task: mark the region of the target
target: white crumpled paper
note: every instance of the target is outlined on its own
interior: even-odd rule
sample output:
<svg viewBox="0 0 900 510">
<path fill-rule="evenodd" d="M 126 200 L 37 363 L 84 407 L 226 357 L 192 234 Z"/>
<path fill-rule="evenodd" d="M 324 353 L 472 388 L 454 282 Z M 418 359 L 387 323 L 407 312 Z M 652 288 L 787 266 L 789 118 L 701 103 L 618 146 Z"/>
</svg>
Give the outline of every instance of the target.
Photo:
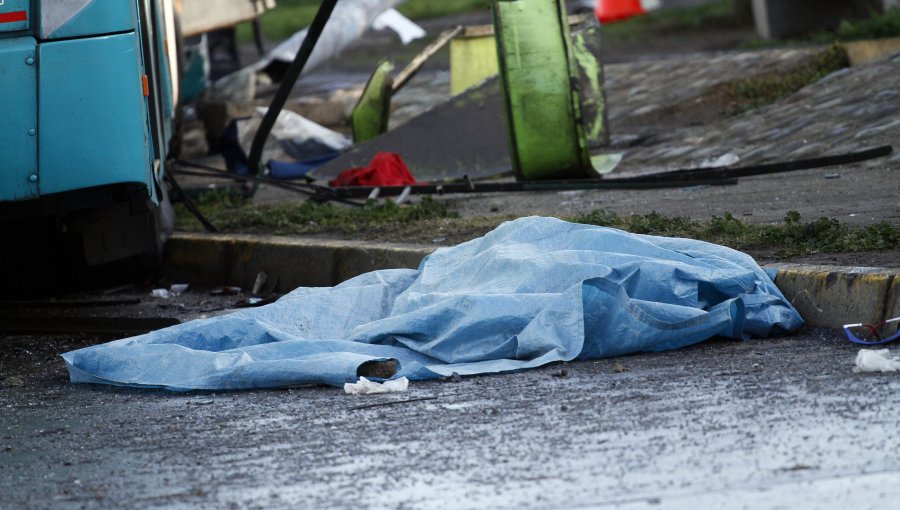
<svg viewBox="0 0 900 510">
<path fill-rule="evenodd" d="M 189 286 L 188 284 L 172 284 L 169 289 L 161 288 L 163 289 L 155 289 L 150 293 L 153 297 L 165 299 L 170 299 L 179 296 L 188 290 Z"/>
<path fill-rule="evenodd" d="M 345 383 L 344 388 L 345 393 L 353 395 L 360 395 L 379 394 L 399 392 L 405 392 L 408 388 L 409 380 L 405 377 L 387 381 L 383 383 L 379 383 L 371 381 L 364 377 L 360 377 L 358 383 Z"/>
<path fill-rule="evenodd" d="M 885 349 L 881 350 L 861 350 L 856 359 L 856 367 L 854 371 L 860 373 L 883 372 L 896 372 L 900 371 L 900 358 L 893 356 L 890 350 Z"/>
</svg>

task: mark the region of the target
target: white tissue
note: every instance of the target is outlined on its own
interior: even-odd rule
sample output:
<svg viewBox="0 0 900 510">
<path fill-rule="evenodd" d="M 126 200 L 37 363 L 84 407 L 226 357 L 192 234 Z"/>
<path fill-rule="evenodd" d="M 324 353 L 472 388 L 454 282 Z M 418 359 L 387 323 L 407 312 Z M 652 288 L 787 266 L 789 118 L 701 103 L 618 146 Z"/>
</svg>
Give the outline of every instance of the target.
<svg viewBox="0 0 900 510">
<path fill-rule="evenodd" d="M 344 386 L 345 393 L 353 395 L 360 395 L 379 394 L 399 392 L 405 392 L 408 388 L 409 380 L 405 377 L 380 383 L 371 381 L 364 377 L 360 377 L 358 383 L 346 383 Z"/>
<path fill-rule="evenodd" d="M 893 357 L 891 351 L 887 349 L 881 350 L 861 350 L 856 359 L 856 372 L 864 373 L 875 372 L 895 372 L 900 371 L 900 359 Z"/>
</svg>

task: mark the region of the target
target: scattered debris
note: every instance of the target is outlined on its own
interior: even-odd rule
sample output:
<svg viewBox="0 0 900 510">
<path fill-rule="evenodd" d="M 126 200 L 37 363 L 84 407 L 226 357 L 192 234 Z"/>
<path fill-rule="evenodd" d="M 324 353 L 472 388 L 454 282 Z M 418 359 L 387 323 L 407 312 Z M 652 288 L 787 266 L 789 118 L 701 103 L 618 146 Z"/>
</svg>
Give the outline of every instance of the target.
<svg viewBox="0 0 900 510">
<path fill-rule="evenodd" d="M 386 11 L 389 11 L 400 0 L 345 0 L 336 5 L 326 24 L 318 28 L 323 31 L 315 38 L 317 42 L 302 69 L 308 72 L 336 57 L 357 40 L 378 20 L 380 25 L 394 30 L 407 36 L 419 35 L 409 31 L 405 23 L 399 28 L 397 21 L 403 16 L 398 14 L 379 19 Z M 234 84 L 245 83 L 255 83 L 258 73 L 265 72 L 275 81 L 280 81 L 285 77 L 289 64 L 294 61 L 309 33 L 309 27 L 296 33 L 275 47 L 261 60 L 236 72 L 222 78 L 213 84 L 212 92 L 218 96 L 234 101 L 252 99 L 252 94 L 234 94 L 229 91 L 238 91 L 243 88 Z"/>
<path fill-rule="evenodd" d="M 342 151 L 352 145 L 352 141 L 343 135 L 320 125 L 298 114 L 288 110 L 282 110 L 278 114 L 270 136 L 263 147 L 262 161 L 268 164 L 272 177 L 282 179 L 295 179 L 339 156 Z M 234 121 L 226 128 L 222 141 L 222 149 L 228 170 L 239 175 L 247 175 L 252 172 L 249 157 L 254 137 L 269 109 L 261 107 L 255 109 L 252 116 Z M 290 169 L 300 164 L 300 169 Z"/>
<path fill-rule="evenodd" d="M 860 373 L 887 372 L 896 372 L 900 371 L 900 356 L 896 356 L 888 349 L 880 350 L 862 350 L 857 354 L 855 372 Z"/>
<path fill-rule="evenodd" d="M 307 72 L 336 57 L 357 40 L 372 26 L 377 22 L 380 27 L 390 28 L 398 33 L 415 39 L 419 33 L 406 33 L 406 23 L 403 28 L 394 22 L 404 18 L 399 13 L 381 17 L 398 3 L 398 0 L 345 0 L 337 4 L 326 26 L 305 67 Z M 271 72 L 273 63 L 285 66 L 293 61 L 308 33 L 304 28 L 277 46 L 261 61 L 250 67 L 255 70 L 265 70 Z"/>
<path fill-rule="evenodd" d="M 551 374 L 553 377 L 560 378 L 564 378 L 568 376 L 568 372 L 567 369 L 563 368 L 562 369 L 558 371 Z"/>
<path fill-rule="evenodd" d="M 394 9 L 389 9 L 376 18 L 372 23 L 372 29 L 379 30 L 389 29 L 395 32 L 401 40 L 402 44 L 406 45 L 418 39 L 424 38 L 427 34 L 423 28 L 404 16 L 398 11 Z"/>
<path fill-rule="evenodd" d="M 266 283 L 268 279 L 267 273 L 263 272 L 259 272 L 256 278 L 253 286 L 251 292 L 252 296 L 259 296 L 263 290 L 263 288 Z"/>
<path fill-rule="evenodd" d="M 379 383 L 371 381 L 365 377 L 360 377 L 358 383 L 346 383 L 344 386 L 345 393 L 353 395 L 360 395 L 379 394 L 399 392 L 405 392 L 408 388 L 409 381 L 406 377 L 402 377 L 395 380 L 390 380 L 383 383 Z"/>
<path fill-rule="evenodd" d="M 399 154 L 386 152 L 379 152 L 367 166 L 348 169 L 336 177 L 330 184 L 335 187 L 350 186 L 406 186 L 418 184 L 403 159 Z"/>
<path fill-rule="evenodd" d="M 164 299 L 169 299 L 174 298 L 179 296 L 188 290 L 190 284 L 172 284 L 169 289 L 162 288 L 160 289 L 155 289 L 150 293 L 154 297 Z"/>
<path fill-rule="evenodd" d="M 718 168 L 731 166 L 740 162 L 740 157 L 733 153 L 727 153 L 717 158 L 709 158 L 702 161 L 697 165 L 697 168 Z"/>
<path fill-rule="evenodd" d="M 249 297 L 245 299 L 239 301 L 234 305 L 238 308 L 251 308 L 264 306 L 273 303 L 277 300 L 279 296 L 273 295 L 265 298 L 259 297 Z"/>
<path fill-rule="evenodd" d="M 232 286 L 225 287 L 219 288 L 210 291 L 210 295 L 215 296 L 230 296 L 239 295 L 242 291 L 242 287 Z"/>
</svg>

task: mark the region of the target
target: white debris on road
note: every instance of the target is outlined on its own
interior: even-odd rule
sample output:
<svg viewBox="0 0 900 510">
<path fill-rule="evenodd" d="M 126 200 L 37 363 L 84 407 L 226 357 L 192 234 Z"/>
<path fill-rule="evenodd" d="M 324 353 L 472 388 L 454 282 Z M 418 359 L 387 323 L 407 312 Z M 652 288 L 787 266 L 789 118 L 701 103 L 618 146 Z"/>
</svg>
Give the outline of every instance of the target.
<svg viewBox="0 0 900 510">
<path fill-rule="evenodd" d="M 882 372 L 896 372 L 900 371 L 900 357 L 895 356 L 887 348 L 882 350 L 861 350 L 856 359 L 856 365 L 855 372 L 863 373 Z"/>
<path fill-rule="evenodd" d="M 188 290 L 189 286 L 188 284 L 172 284 L 169 289 L 154 289 L 151 293 L 152 296 L 157 298 L 168 299 L 180 296 L 182 294 Z"/>
<path fill-rule="evenodd" d="M 360 377 L 358 383 L 346 383 L 344 386 L 345 393 L 353 395 L 360 395 L 379 394 L 401 392 L 405 392 L 408 388 L 409 380 L 405 377 L 380 383 L 371 381 L 364 377 Z"/>
</svg>

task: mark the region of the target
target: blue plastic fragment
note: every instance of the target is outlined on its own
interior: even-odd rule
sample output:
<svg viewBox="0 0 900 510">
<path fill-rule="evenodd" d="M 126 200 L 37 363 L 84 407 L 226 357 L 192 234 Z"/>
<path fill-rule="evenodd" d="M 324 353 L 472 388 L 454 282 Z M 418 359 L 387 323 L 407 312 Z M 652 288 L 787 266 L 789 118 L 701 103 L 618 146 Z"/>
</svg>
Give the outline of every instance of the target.
<svg viewBox="0 0 900 510">
<path fill-rule="evenodd" d="M 73 382 L 164 388 L 172 390 L 266 388 L 312 383 L 335 385 L 357 380 L 357 368 L 366 361 L 390 359 L 399 361 L 398 376 L 421 381 L 455 373 L 466 375 L 520 370 L 558 361 L 591 359 L 679 348 L 717 336 L 745 339 L 798 329 L 804 322 L 767 275 L 747 254 L 700 241 L 629 234 L 613 229 L 569 223 L 551 218 L 529 217 L 506 223 L 481 238 L 433 253 L 415 270 L 385 270 L 365 274 L 332 288 L 299 288 L 271 305 L 184 324 L 156 332 L 63 354 Z"/>
</svg>

